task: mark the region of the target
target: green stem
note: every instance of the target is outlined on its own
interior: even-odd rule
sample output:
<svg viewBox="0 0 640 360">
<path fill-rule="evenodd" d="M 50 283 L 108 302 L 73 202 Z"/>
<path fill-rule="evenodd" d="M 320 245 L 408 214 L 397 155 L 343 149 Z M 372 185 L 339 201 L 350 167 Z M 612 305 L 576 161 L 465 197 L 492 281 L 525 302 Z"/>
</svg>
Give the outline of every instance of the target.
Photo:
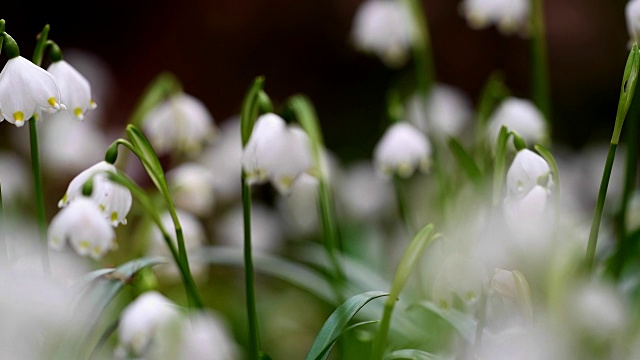
<svg viewBox="0 0 640 360">
<path fill-rule="evenodd" d="M 42 245 L 43 243 L 42 255 L 43 269 L 46 273 L 50 273 L 50 267 L 47 242 L 47 222 L 45 208 L 45 204 L 40 166 L 38 137 L 35 117 L 32 116 L 29 121 L 31 160 L 37 211 L 37 219 L 40 238 Z M 33 55 L 32 62 L 38 66 L 41 65 L 48 35 L 49 29 L 48 23 L 39 35 L 38 40 Z"/>
<path fill-rule="evenodd" d="M 0 56 L 2 52 L 2 48 L 4 40 L 4 36 L 2 36 L 2 34 L 5 30 L 5 21 L 4 19 L 0 19 Z"/>
<path fill-rule="evenodd" d="M 502 188 L 506 167 L 506 152 L 509 135 L 508 129 L 503 125 L 500 130 L 498 137 L 496 148 L 496 153 L 494 161 L 493 193 L 493 198 L 492 203 L 493 207 L 497 207 L 499 205 L 502 195 Z"/>
<path fill-rule="evenodd" d="M 425 101 L 432 86 L 435 80 L 434 63 L 432 53 L 430 36 L 427 19 L 423 8 L 419 0 L 404 0 L 407 7 L 411 12 L 415 26 L 415 31 L 412 46 L 417 85 L 419 91 Z"/>
<path fill-rule="evenodd" d="M 586 268 L 588 272 L 592 271 L 593 264 L 595 257 L 596 247 L 599 229 L 603 212 L 606 195 L 615 157 L 615 153 L 618 145 L 612 142 L 609 147 L 608 153 L 598 195 L 595 211 L 590 232 L 586 255 Z"/>
<path fill-rule="evenodd" d="M 548 68 L 547 61 L 543 4 L 543 0 L 531 0 L 531 25 L 532 37 L 531 41 L 532 91 L 532 97 L 536 105 L 544 115 L 548 123 L 551 124 L 550 103 L 550 93 L 548 79 Z"/>
<path fill-rule="evenodd" d="M 410 218 L 406 198 L 405 193 L 402 186 L 402 180 L 395 174 L 393 178 L 393 183 L 396 197 L 398 212 L 401 218 L 405 224 L 407 231 L 411 234 L 415 233 L 413 222 Z"/>
<path fill-rule="evenodd" d="M 249 347 L 250 359 L 259 359 L 261 349 L 256 305 L 254 268 L 252 256 L 251 221 L 251 191 L 250 187 L 246 181 L 244 170 L 242 173 L 242 193 L 243 213 L 244 235 L 244 252 L 245 274 L 246 303 L 247 309 L 249 332 Z"/>
</svg>

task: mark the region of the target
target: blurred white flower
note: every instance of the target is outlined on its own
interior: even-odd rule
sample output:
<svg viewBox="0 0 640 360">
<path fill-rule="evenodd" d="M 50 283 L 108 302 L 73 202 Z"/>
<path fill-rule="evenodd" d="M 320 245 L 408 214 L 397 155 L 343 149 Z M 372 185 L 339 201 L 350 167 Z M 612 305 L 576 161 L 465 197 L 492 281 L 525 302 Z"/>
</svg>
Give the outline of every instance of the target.
<svg viewBox="0 0 640 360">
<path fill-rule="evenodd" d="M 261 202 L 253 201 L 251 205 L 251 225 L 252 247 L 254 253 L 275 253 L 279 252 L 283 245 L 284 238 L 283 233 L 282 219 L 277 212 Z M 234 206 L 221 215 L 212 226 L 215 235 L 216 241 L 219 244 L 242 248 L 244 243 L 243 207 L 239 204 Z"/>
<path fill-rule="evenodd" d="M 15 153 L 7 151 L 0 151 L 0 182 L 3 202 L 5 207 L 9 204 L 13 206 L 16 201 L 21 200 L 25 200 L 32 192 L 31 184 L 30 184 L 24 180 L 31 176 L 25 162 L 20 156 Z"/>
<path fill-rule="evenodd" d="M 142 121 L 142 128 L 156 152 L 160 156 L 175 152 L 190 155 L 199 153 L 204 145 L 211 141 L 216 134 L 217 130 L 213 117 L 203 102 L 195 97 L 183 92 L 179 92 L 170 96 L 167 100 L 158 104 L 146 114 Z"/>
<path fill-rule="evenodd" d="M 185 162 L 170 170 L 166 174 L 167 181 L 173 197 L 176 206 L 199 216 L 205 216 L 212 212 L 215 202 L 215 177 L 213 171 L 209 168 L 196 162 Z M 239 182 L 235 185 L 239 187 Z"/>
<path fill-rule="evenodd" d="M 389 0 L 366 0 L 360 4 L 354 17 L 351 32 L 351 38 L 356 48 L 361 51 L 375 53 L 388 67 L 398 67 L 404 65 L 409 58 L 414 29 L 413 20 L 403 1 Z"/>
<path fill-rule="evenodd" d="M 626 3 L 625 10 L 626 22 L 628 31 L 629 39 L 628 46 L 631 47 L 634 42 L 638 42 L 638 40 L 640 33 L 640 1 L 636 0 L 631 0 Z"/>
<path fill-rule="evenodd" d="M 195 260 L 192 255 L 197 252 L 206 242 L 206 234 L 204 226 L 198 218 L 194 215 L 185 210 L 177 209 L 176 211 L 183 233 L 183 237 L 186 251 L 189 256 L 189 267 L 194 277 L 200 277 L 205 275 L 206 265 L 205 263 Z M 150 229 L 150 238 L 148 243 L 147 256 L 163 256 L 169 258 L 171 254 L 162 234 L 156 225 Z M 174 261 L 170 260 L 169 263 L 157 265 L 155 268 L 161 276 L 166 277 L 172 280 L 177 280 L 181 279 L 179 270 Z M 173 242 L 174 246 L 178 249 L 175 231 L 175 226 L 170 213 L 166 211 L 160 215 L 160 219 L 165 229 Z"/>
<path fill-rule="evenodd" d="M 336 199 L 340 208 L 345 216 L 356 221 L 367 222 L 375 222 L 381 220 L 388 219 L 395 214 L 395 207 L 393 189 L 387 181 L 383 181 L 376 173 L 372 165 L 369 161 L 361 161 L 348 165 L 337 180 L 335 189 L 336 193 Z"/>
<path fill-rule="evenodd" d="M 535 144 L 540 144 L 547 140 L 548 134 L 547 125 L 543 115 L 530 100 L 514 97 L 508 97 L 501 102 L 489 117 L 487 131 L 488 129 L 489 142 L 495 147 L 498 135 L 502 126 L 506 126 L 508 130 L 516 132 L 521 136 L 528 146 Z"/>
<path fill-rule="evenodd" d="M 483 336 L 483 342 L 479 349 L 479 353 L 475 355 L 477 359 L 484 360 L 562 360 L 572 358 L 566 346 L 566 341 L 565 334 L 559 334 L 547 324 L 543 324 L 535 327 L 514 327 L 493 336 Z"/>
<path fill-rule="evenodd" d="M 62 207 L 66 206 L 78 197 L 82 195 L 84 185 L 89 179 L 93 178 L 93 189 L 91 194 L 91 198 L 98 206 L 104 217 L 108 219 L 115 228 L 119 224 L 126 224 L 126 217 L 132 205 L 132 196 L 129 189 L 108 179 L 106 172 L 117 173 L 116 167 L 112 164 L 110 164 L 105 161 L 102 161 L 79 173 L 70 183 L 62 199 L 58 202 L 58 206 Z"/>
<path fill-rule="evenodd" d="M 603 340 L 609 338 L 617 338 L 625 328 L 629 314 L 627 306 L 623 294 L 612 284 L 599 281 L 581 285 L 572 291 L 567 307 L 569 317 L 571 324 L 588 336 Z"/>
<path fill-rule="evenodd" d="M 52 249 L 61 250 L 68 240 L 77 253 L 82 256 L 89 256 L 95 259 L 100 259 L 108 251 L 117 246 L 115 242 L 115 232 L 113 228 L 110 224 L 104 217 L 97 204 L 88 198 L 83 197 L 79 197 L 57 213 L 50 223 L 48 234 L 48 241 L 49 245 Z"/>
<path fill-rule="evenodd" d="M 310 142 L 305 132 L 297 126 L 287 126 L 283 119 L 276 114 L 268 113 L 261 116 L 257 119 L 251 135 L 244 149 L 242 156 L 242 164 L 249 185 L 270 181 L 281 194 L 288 194 L 301 174 L 310 170 L 313 165 Z"/>
<path fill-rule="evenodd" d="M 135 357 L 144 356 L 149 349 L 161 328 L 177 320 L 180 314 L 179 309 L 174 303 L 163 295 L 156 291 L 149 291 L 144 293 L 128 304 L 121 314 L 118 329 L 118 346 L 116 349 L 116 357 L 126 357 L 133 356 Z"/>
<path fill-rule="evenodd" d="M 469 26 L 474 29 L 480 29 L 488 27 L 495 24 L 503 34 L 508 35 L 517 32 L 523 34 L 528 30 L 530 11 L 530 2 L 527 0 L 464 0 L 460 5 L 460 10 L 462 14 L 466 19 Z"/>
<path fill-rule="evenodd" d="M 239 199 L 241 192 L 241 179 L 242 145 L 240 129 L 240 116 L 235 116 L 220 123 L 220 132 L 215 141 L 208 145 L 197 160 L 212 171 L 214 174 L 214 185 L 216 202 L 227 203 Z"/>
<path fill-rule="evenodd" d="M 406 118 L 423 132 L 457 137 L 461 135 L 472 119 L 473 113 L 473 109 L 470 99 L 459 89 L 450 85 L 440 83 L 436 83 L 432 88 L 425 104 L 420 94 L 413 94 L 408 100 L 406 104 Z"/>
<path fill-rule="evenodd" d="M 240 352 L 239 347 L 233 338 L 228 325 L 221 316 L 211 311 L 193 313 L 187 322 L 184 323 L 184 329 L 181 336 L 177 359 L 182 360 L 234 360 L 240 358 Z"/>
<path fill-rule="evenodd" d="M 66 107 L 61 103 L 61 97 L 59 89 L 54 78 L 50 73 L 19 55 L 8 60 L 0 74 L 0 115 L 9 122 L 19 127 L 23 126 L 25 121 L 29 120 L 40 108 L 52 111 L 64 110 Z"/>
<path fill-rule="evenodd" d="M 61 173 L 74 175 L 105 158 L 105 151 L 110 143 L 104 131 L 94 121 L 86 121 L 80 122 L 61 112 L 59 112 L 48 116 L 47 120 L 40 123 L 39 137 L 41 160 L 41 166 L 50 174 L 60 177 Z"/>
<path fill-rule="evenodd" d="M 408 178 L 418 169 L 424 172 L 428 171 L 431 164 L 431 145 L 425 134 L 412 125 L 406 122 L 399 122 L 392 125 L 388 128 L 374 148 L 373 157 L 374 166 L 380 174 L 387 177 L 396 174 L 403 178 Z"/>
<path fill-rule="evenodd" d="M 474 304 L 478 301 L 488 282 L 488 277 L 484 265 L 476 259 L 470 256 L 451 253 L 446 259 L 435 280 L 432 290 L 432 298 L 437 305 L 445 309 L 449 308 L 453 300 L 452 295 L 456 295 L 468 304 Z"/>
<path fill-rule="evenodd" d="M 89 110 L 97 107 L 97 106 L 91 95 L 91 87 L 89 81 L 79 72 L 65 60 L 59 60 L 51 63 L 47 70 L 55 79 L 60 91 L 61 97 L 67 108 L 66 114 L 74 117 L 79 120 L 84 120 L 85 113 Z"/>
</svg>

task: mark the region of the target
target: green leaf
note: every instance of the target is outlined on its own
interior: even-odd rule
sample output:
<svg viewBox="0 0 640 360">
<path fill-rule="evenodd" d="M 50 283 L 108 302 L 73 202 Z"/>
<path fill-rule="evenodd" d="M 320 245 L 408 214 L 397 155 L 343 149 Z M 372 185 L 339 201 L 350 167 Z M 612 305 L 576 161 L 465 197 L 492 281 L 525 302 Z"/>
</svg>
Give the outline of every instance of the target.
<svg viewBox="0 0 640 360">
<path fill-rule="evenodd" d="M 129 120 L 129 124 L 136 126 L 140 126 L 145 115 L 154 107 L 159 103 L 167 98 L 170 94 L 181 91 L 182 86 L 176 77 L 172 73 L 164 72 L 158 75 L 146 88 Z"/>
<path fill-rule="evenodd" d="M 493 205 L 495 206 L 499 203 L 502 193 L 502 186 L 504 179 L 503 179 L 506 169 L 506 160 L 507 144 L 509 136 L 509 131 L 506 126 L 503 125 L 500 130 L 498 135 L 495 153 L 495 160 L 493 186 Z"/>
<path fill-rule="evenodd" d="M 164 192 L 164 189 L 168 189 L 162 166 L 152 146 L 146 137 L 136 126 L 130 124 L 126 126 L 126 131 L 133 145 L 139 152 L 142 158 L 140 159 L 148 174 L 160 192 Z"/>
<path fill-rule="evenodd" d="M 241 116 L 241 135 L 243 148 L 246 145 L 250 137 L 257 117 L 260 109 L 260 97 L 264 84 L 265 80 L 263 76 L 257 76 L 254 80 L 247 92 L 242 103 Z M 263 103 L 264 101 L 264 95 L 263 98 Z"/>
<path fill-rule="evenodd" d="M 398 297 L 401 291 L 412 272 L 417 261 L 426 247 L 434 238 L 431 234 L 434 227 L 432 224 L 428 224 L 416 234 L 404 253 L 399 263 L 394 276 L 391 287 L 390 296 L 393 301 Z"/>
<path fill-rule="evenodd" d="M 473 159 L 459 142 L 454 138 L 450 136 L 448 144 L 451 151 L 463 170 L 469 178 L 476 186 L 480 187 L 482 184 L 482 173 L 480 169 Z"/>
<path fill-rule="evenodd" d="M 299 94 L 291 97 L 287 104 L 295 115 L 296 118 L 309 137 L 315 149 L 321 148 L 323 141 L 322 132 L 317 119 L 318 119 L 315 109 L 311 101 L 304 95 Z"/>
<path fill-rule="evenodd" d="M 349 322 L 357 313 L 365 305 L 372 300 L 383 296 L 387 296 L 388 293 L 377 291 L 370 291 L 353 296 L 348 299 L 334 311 L 327 320 L 318 334 L 310 350 L 305 359 L 308 360 L 326 359 L 330 353 L 333 345 L 345 328 Z"/>
<path fill-rule="evenodd" d="M 422 350 L 414 349 L 404 349 L 402 350 L 397 350 L 392 352 L 388 354 L 383 358 L 386 360 L 444 360 L 444 358 L 440 356 Z"/>
<path fill-rule="evenodd" d="M 475 340 L 476 322 L 473 318 L 457 310 L 452 308 L 445 310 L 442 309 L 430 301 L 421 301 L 419 306 L 437 315 L 452 326 L 468 343 L 473 344 Z"/>
<path fill-rule="evenodd" d="M 537 144 L 533 146 L 534 148 L 546 162 L 550 165 L 552 174 L 553 183 L 557 204 L 559 204 L 560 200 L 560 182 L 559 169 L 557 163 L 554 158 L 550 151 L 541 145 Z"/>
</svg>

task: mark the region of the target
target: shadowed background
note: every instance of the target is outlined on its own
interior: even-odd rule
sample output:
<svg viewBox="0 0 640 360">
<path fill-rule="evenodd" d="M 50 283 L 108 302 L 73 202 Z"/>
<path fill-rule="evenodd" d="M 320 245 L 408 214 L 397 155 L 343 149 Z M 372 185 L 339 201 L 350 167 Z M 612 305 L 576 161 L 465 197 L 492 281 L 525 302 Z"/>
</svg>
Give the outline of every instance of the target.
<svg viewBox="0 0 640 360">
<path fill-rule="evenodd" d="M 290 0 L 247 0 L 225 1 L 189 0 L 179 2 L 157 1 L 117 1 L 42 3 L 7 2 L 1 7 L 7 30 L 18 42 L 25 57 L 31 57 L 36 35 L 46 23 L 51 25 L 50 37 L 64 49 L 77 48 L 92 52 L 104 60 L 112 71 L 114 90 L 106 114 L 109 123 L 118 126 L 125 123 L 143 89 L 161 71 L 167 70 L 176 74 L 187 92 L 203 100 L 219 123 L 238 112 L 244 93 L 255 76 L 265 75 L 266 90 L 278 106 L 294 93 L 305 93 L 313 101 L 319 114 L 329 148 L 345 158 L 368 157 L 384 125 L 385 92 L 394 81 L 412 71 L 411 63 L 399 69 L 388 69 L 377 58 L 356 52 L 348 37 L 354 14 L 361 0 L 298 1 Z M 554 138 L 577 148 L 592 139 L 607 139 L 612 131 L 623 67 L 628 52 L 624 8 L 626 1 L 558 0 L 545 2 Z M 503 69 L 507 84 L 516 96 L 529 97 L 529 42 L 516 36 L 504 37 L 492 27 L 481 31 L 470 30 L 458 11 L 458 0 L 427 0 L 422 2 L 427 13 L 433 44 L 437 80 L 461 88 L 475 102 L 483 84 L 492 69 Z"/>
</svg>

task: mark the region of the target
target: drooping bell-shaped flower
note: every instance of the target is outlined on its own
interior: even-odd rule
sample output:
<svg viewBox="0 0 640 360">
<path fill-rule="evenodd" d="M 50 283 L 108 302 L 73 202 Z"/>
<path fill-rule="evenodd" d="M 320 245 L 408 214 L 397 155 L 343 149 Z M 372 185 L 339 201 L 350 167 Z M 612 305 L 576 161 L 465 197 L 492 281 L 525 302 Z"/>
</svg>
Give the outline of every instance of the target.
<svg viewBox="0 0 640 360">
<path fill-rule="evenodd" d="M 61 95 L 53 75 L 20 55 L 16 43 L 5 33 L 5 43 L 3 47 L 9 58 L 0 74 L 0 113 L 7 121 L 20 127 L 38 111 L 42 109 L 46 111 L 56 111 L 67 108 L 61 102 Z"/>
<path fill-rule="evenodd" d="M 508 35 L 517 32 L 523 32 L 527 30 L 530 13 L 530 2 L 527 0 L 464 0 L 460 5 L 460 10 L 462 14 L 466 19 L 469 26 L 474 29 L 482 29 L 495 24 L 503 34 Z"/>
<path fill-rule="evenodd" d="M 629 48 L 634 42 L 638 42 L 640 35 L 640 0 L 631 0 L 627 2 L 625 9 L 626 22 L 628 31 L 629 39 Z"/>
<path fill-rule="evenodd" d="M 551 170 L 547 162 L 539 155 L 528 149 L 523 149 L 517 153 L 507 173 L 507 188 L 510 196 L 515 196 L 521 198 L 530 192 L 535 186 L 540 185 L 546 188 L 552 185 L 550 172 Z"/>
<path fill-rule="evenodd" d="M 143 130 L 158 155 L 164 155 L 175 151 L 180 153 L 193 154 L 199 152 L 204 145 L 213 138 L 216 133 L 216 128 L 214 119 L 204 103 L 195 97 L 183 92 L 174 94 L 147 113 L 142 122 Z"/>
<path fill-rule="evenodd" d="M 431 163 L 431 145 L 425 134 L 412 125 L 406 122 L 398 122 L 388 128 L 381 139 L 374 148 L 373 157 L 374 164 L 377 170 L 384 176 L 388 176 L 395 174 L 401 177 L 406 178 L 410 177 L 418 169 L 422 171 L 427 171 Z"/>
<path fill-rule="evenodd" d="M 191 314 L 183 329 L 181 343 L 179 347 L 179 359 L 190 360 L 231 360 L 241 358 L 238 345 L 235 341 L 228 325 L 224 318 L 210 310 Z"/>
<path fill-rule="evenodd" d="M 409 98 L 406 104 L 407 120 L 416 126 L 425 133 L 431 132 L 449 136 L 459 136 L 468 125 L 472 117 L 473 112 L 471 102 L 469 99 L 461 90 L 450 85 L 442 84 L 434 84 L 425 103 L 421 95 L 416 93 Z"/>
<path fill-rule="evenodd" d="M 270 181 L 281 194 L 288 194 L 301 174 L 310 170 L 313 165 L 310 142 L 306 133 L 301 129 L 295 126 L 287 126 L 283 119 L 274 113 L 266 113 L 257 119 L 250 138 L 245 147 L 242 156 L 242 165 L 245 172 L 247 181 L 251 184 L 255 184 Z"/>
<path fill-rule="evenodd" d="M 91 109 L 95 109 L 97 106 L 91 95 L 91 87 L 89 82 L 85 77 L 66 61 L 61 59 L 57 61 L 52 62 L 48 68 L 48 72 L 53 75 L 60 90 L 61 97 L 67 108 L 67 113 L 78 120 L 84 120 L 85 113 Z"/>
<path fill-rule="evenodd" d="M 508 97 L 501 102 L 491 115 L 488 121 L 488 134 L 490 143 L 495 144 L 500 130 L 503 125 L 511 131 L 518 133 L 527 144 L 537 144 L 545 141 L 548 135 L 547 125 L 543 115 L 537 107 L 530 100 L 514 97 Z"/>
<path fill-rule="evenodd" d="M 99 259 L 108 251 L 116 246 L 115 241 L 115 232 L 112 226 L 105 219 L 97 204 L 89 198 L 83 197 L 76 199 L 66 207 L 64 208 L 53 218 L 49 227 L 48 238 L 49 247 L 60 251 L 68 241 L 78 254 L 82 256 L 89 256 L 95 259 Z"/>
<path fill-rule="evenodd" d="M 109 220 L 114 227 L 121 223 L 126 225 L 126 217 L 132 205 L 132 197 L 131 193 L 127 188 L 108 179 L 107 172 L 116 173 L 117 171 L 114 165 L 110 164 L 105 161 L 101 161 L 80 173 L 71 181 L 64 195 L 57 205 L 63 207 L 72 202 L 77 198 L 82 196 L 83 186 L 88 180 L 93 179 L 93 190 L 91 194 L 91 198 L 99 207 L 99 209 L 105 218 Z"/>
<path fill-rule="evenodd" d="M 173 302 L 163 295 L 156 291 L 149 291 L 141 295 L 128 305 L 121 313 L 118 328 L 118 339 L 119 343 L 116 352 L 116 356 L 130 358 L 129 356 L 139 357 L 145 354 L 163 326 L 167 326 L 174 320 L 178 319 L 179 313 L 178 308 Z"/>
<path fill-rule="evenodd" d="M 376 54 L 388 67 L 398 67 L 403 65 L 407 62 L 411 49 L 411 43 L 414 31 L 413 20 L 403 1 L 389 0 L 367 0 L 360 5 L 354 17 L 351 33 L 352 40 L 356 48 L 364 52 L 370 52 Z"/>
</svg>

